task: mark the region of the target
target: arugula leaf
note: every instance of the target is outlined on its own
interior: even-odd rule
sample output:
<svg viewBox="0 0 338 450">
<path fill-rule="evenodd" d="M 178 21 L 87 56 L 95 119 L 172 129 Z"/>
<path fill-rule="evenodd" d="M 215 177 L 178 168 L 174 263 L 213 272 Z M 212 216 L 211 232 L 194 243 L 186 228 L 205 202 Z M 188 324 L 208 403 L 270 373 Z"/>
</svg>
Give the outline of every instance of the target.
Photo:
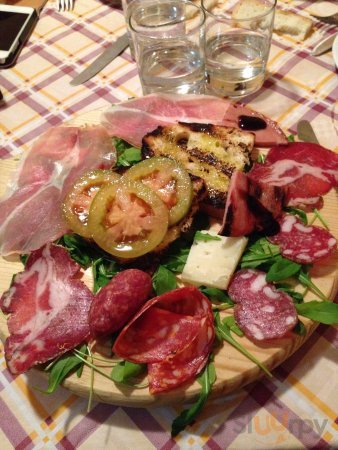
<svg viewBox="0 0 338 450">
<path fill-rule="evenodd" d="M 314 301 L 307 302 L 300 304 L 295 304 L 296 309 L 299 314 L 310 319 L 321 323 L 330 325 L 338 323 L 338 304 L 327 301 L 320 301 L 312 300 Z"/>
<path fill-rule="evenodd" d="M 278 246 L 271 243 L 264 237 L 250 243 L 247 247 L 246 250 L 242 256 L 240 263 L 241 268 L 256 268 L 262 265 L 267 264 L 272 265 L 276 261 L 276 257 L 280 255 L 280 251 Z"/>
<path fill-rule="evenodd" d="M 268 271 L 266 277 L 266 281 L 271 282 L 276 282 L 287 279 L 298 273 L 301 269 L 301 265 L 285 258 L 280 257 L 276 258 L 276 262 L 274 262 Z"/>
<path fill-rule="evenodd" d="M 29 256 L 29 254 L 21 254 L 20 256 L 20 260 L 23 265 L 26 266 L 27 261 Z"/>
<path fill-rule="evenodd" d="M 142 155 L 140 149 L 132 146 L 124 140 L 117 138 L 113 138 L 113 143 L 116 149 L 117 153 L 117 160 L 116 167 L 129 167 L 142 160 Z"/>
<path fill-rule="evenodd" d="M 177 287 L 177 283 L 175 274 L 164 266 L 161 264 L 153 275 L 152 280 L 154 289 L 157 295 L 160 295 L 164 293 L 172 290 Z"/>
<path fill-rule="evenodd" d="M 236 334 L 241 337 L 245 335 L 244 334 L 242 330 L 240 329 L 235 320 L 234 316 L 227 316 L 229 317 L 225 317 L 222 321 L 222 324 L 229 328 L 230 330 Z"/>
<path fill-rule="evenodd" d="M 308 223 L 307 214 L 302 210 L 297 208 L 291 207 L 286 207 L 285 210 L 287 212 L 290 214 L 295 215 L 300 218 L 300 219 L 306 226 Z"/>
<path fill-rule="evenodd" d="M 266 159 L 266 155 L 262 153 L 258 155 L 257 160 L 258 163 L 264 164 Z"/>
<path fill-rule="evenodd" d="M 311 280 L 308 273 L 306 272 L 307 268 L 303 266 L 303 267 L 298 276 L 299 277 L 297 277 L 301 284 L 307 287 L 314 293 L 322 300 L 324 301 L 328 301 L 328 299 L 321 291 Z"/>
<path fill-rule="evenodd" d="M 277 289 L 285 292 L 290 296 L 291 296 L 295 304 L 296 303 L 301 303 L 304 301 L 304 297 L 302 293 L 296 291 L 291 287 L 288 285 L 279 284 L 275 287 L 277 287 Z"/>
<path fill-rule="evenodd" d="M 48 389 L 43 391 L 39 389 L 39 391 L 46 394 L 50 394 L 54 392 L 67 376 L 77 370 L 78 372 L 80 368 L 82 368 L 84 363 L 75 355 L 71 353 L 67 353 L 56 360 L 53 364 L 49 366 L 50 370 L 49 369 Z M 85 344 L 80 347 L 79 351 L 83 353 L 87 354 L 87 345 Z M 82 374 L 81 370 L 78 374 Z"/>
<path fill-rule="evenodd" d="M 200 231 L 196 231 L 194 239 L 196 241 L 206 241 L 204 242 L 216 240 L 217 241 L 221 240 L 221 237 L 219 236 L 213 235 L 209 233 L 203 233 Z"/>
<path fill-rule="evenodd" d="M 123 383 L 127 382 L 130 378 L 135 377 L 141 374 L 146 368 L 146 364 L 137 364 L 127 361 L 122 361 L 115 365 L 112 370 L 111 375 L 112 380 L 118 383 Z"/>
<path fill-rule="evenodd" d="M 214 312 L 215 322 L 215 331 L 217 336 L 220 340 L 224 340 L 230 344 L 234 347 L 250 360 L 256 364 L 260 368 L 270 377 L 272 377 L 271 373 L 256 357 L 246 350 L 246 348 L 233 338 L 231 334 L 231 330 L 227 323 L 221 323 L 219 312 Z"/>
<path fill-rule="evenodd" d="M 179 239 L 173 243 L 170 247 L 166 255 L 163 259 L 161 263 L 162 266 L 175 273 L 181 273 L 187 260 L 190 250 L 191 244 L 183 239 Z"/>
<path fill-rule="evenodd" d="M 298 321 L 296 325 L 295 326 L 292 331 L 297 334 L 301 336 L 305 335 L 306 334 L 306 330 L 305 326 L 302 321 L 298 319 Z"/>
<path fill-rule="evenodd" d="M 316 207 L 313 211 L 314 215 L 313 220 L 312 219 L 311 224 L 314 223 L 314 222 L 317 218 L 328 231 L 329 229 L 329 227 L 327 223 L 321 214 Z"/>
<path fill-rule="evenodd" d="M 287 138 L 288 142 L 295 142 L 295 136 L 292 134 L 290 134 Z"/>
<path fill-rule="evenodd" d="M 201 411 L 203 407 L 206 402 L 211 391 L 212 387 L 216 380 L 216 374 L 214 364 L 211 362 L 209 362 L 201 374 L 197 379 L 201 386 L 201 391 L 197 400 L 192 406 L 188 409 L 183 410 L 179 416 L 175 418 L 172 424 L 171 435 L 173 437 L 177 436 L 187 426 L 192 424 L 195 420 L 197 416 Z"/>
<path fill-rule="evenodd" d="M 217 302 L 226 303 L 230 305 L 233 305 L 234 303 L 226 293 L 220 289 L 202 286 L 198 289 L 206 296 L 207 296 L 212 303 Z"/>
<path fill-rule="evenodd" d="M 93 289 L 94 295 L 102 287 L 106 285 L 121 269 L 119 265 L 115 260 L 102 257 L 95 260 L 92 267 L 94 283 Z"/>
<path fill-rule="evenodd" d="M 89 244 L 87 240 L 76 234 L 64 234 L 57 242 L 58 244 L 66 248 L 72 258 L 77 262 L 84 268 L 88 268 L 91 264 L 93 259 L 97 258 L 101 253 L 101 252 L 90 244 Z"/>
</svg>

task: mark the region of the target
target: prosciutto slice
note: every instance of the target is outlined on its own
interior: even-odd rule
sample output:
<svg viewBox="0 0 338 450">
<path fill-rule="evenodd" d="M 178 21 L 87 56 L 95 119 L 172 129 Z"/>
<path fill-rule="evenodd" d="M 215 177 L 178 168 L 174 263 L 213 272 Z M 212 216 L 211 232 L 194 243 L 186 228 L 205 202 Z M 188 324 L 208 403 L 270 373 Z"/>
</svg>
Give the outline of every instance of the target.
<svg viewBox="0 0 338 450">
<path fill-rule="evenodd" d="M 75 347 L 86 339 L 90 332 L 88 320 L 89 309 L 93 299 L 93 295 L 83 282 L 76 278 L 81 267 L 70 258 L 66 250 L 62 247 L 51 244 L 47 245 L 31 254 L 28 260 L 24 271 L 18 274 L 9 290 L 4 293 L 0 301 L 0 305 L 3 312 L 10 315 L 7 322 L 10 335 L 5 342 L 5 356 L 9 370 L 14 374 L 23 373 L 35 365 L 52 359 Z"/>
<path fill-rule="evenodd" d="M 264 164 L 255 163 L 248 175 L 252 180 L 256 180 L 276 186 L 282 187 L 285 191 L 286 195 L 285 203 L 289 206 L 297 206 L 306 209 L 312 209 L 321 205 L 322 201 L 321 196 L 327 193 L 332 188 L 338 186 L 338 155 L 332 151 L 314 143 L 292 143 L 285 145 L 272 147 L 269 151 Z"/>
<path fill-rule="evenodd" d="M 277 232 L 279 228 L 276 218 L 282 213 L 282 206 L 284 197 L 284 193 L 281 188 L 249 179 L 243 172 L 236 171 L 232 176 L 227 197 L 223 221 L 219 234 L 226 236 L 247 236 L 254 232 L 264 232 L 268 234 L 272 234 Z"/>
<path fill-rule="evenodd" d="M 203 368 L 207 361 L 214 339 L 213 317 L 209 300 L 195 287 L 190 286 L 171 291 L 149 300 L 121 332 L 114 344 L 113 351 L 119 356 L 132 362 L 148 364 L 149 391 L 153 394 L 170 390 L 195 377 Z"/>
<path fill-rule="evenodd" d="M 111 107 L 103 113 L 101 121 L 107 128 L 110 134 L 125 140 L 135 146 L 141 147 L 143 136 L 161 125 L 163 126 L 179 122 L 196 123 L 208 123 L 216 125 L 221 125 L 238 128 L 243 127 L 243 118 L 258 118 L 261 125 L 260 129 L 244 128 L 255 133 L 255 143 L 259 146 L 268 146 L 285 143 L 287 139 L 277 123 L 244 105 L 238 103 L 234 103 L 229 100 L 205 95 L 179 95 L 163 94 L 151 94 L 143 97 L 130 100 Z"/>
<path fill-rule="evenodd" d="M 76 178 L 85 171 L 94 168 L 108 168 L 115 164 L 116 158 L 116 152 L 112 145 L 111 140 L 106 130 L 102 126 L 86 127 L 81 128 L 60 126 L 51 128 L 36 141 L 18 168 L 6 196 L 0 203 L 0 255 L 7 255 L 13 253 L 28 253 L 60 237 L 68 230 L 62 218 L 60 205 L 65 195 Z"/>
</svg>

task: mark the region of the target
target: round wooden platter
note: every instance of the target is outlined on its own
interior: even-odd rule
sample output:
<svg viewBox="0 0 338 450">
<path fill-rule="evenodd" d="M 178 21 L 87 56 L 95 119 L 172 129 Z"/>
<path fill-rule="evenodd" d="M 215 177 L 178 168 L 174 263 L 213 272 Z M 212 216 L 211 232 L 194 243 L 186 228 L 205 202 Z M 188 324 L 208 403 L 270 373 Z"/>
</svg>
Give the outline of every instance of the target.
<svg viewBox="0 0 338 450">
<path fill-rule="evenodd" d="M 154 396 L 150 395 L 147 387 L 141 388 L 135 388 L 116 384 L 96 372 L 94 376 L 93 395 L 94 400 L 124 406 L 149 406 L 171 404 L 194 399 L 200 391 L 200 385 L 195 382 L 164 394 Z M 249 383 L 261 377 L 263 373 L 258 367 L 225 341 L 217 350 L 215 356 L 215 363 L 217 378 L 211 396 L 218 396 L 228 393 Z M 302 317 L 307 331 L 305 336 L 294 335 L 290 338 L 278 340 L 270 344 L 256 345 L 244 337 L 238 338 L 245 348 L 270 369 L 275 368 L 299 348 L 316 328 L 317 324 Z M 330 300 L 334 299 L 338 289 L 338 254 L 319 264 L 315 265 L 311 272 L 311 277 L 314 282 Z M 338 238 L 338 224 L 337 217 L 338 203 L 337 192 L 333 190 L 325 196 L 324 206 L 321 212 L 333 234 Z M 88 397 L 91 389 L 91 370 L 86 366 L 80 379 L 75 374 L 66 379 L 63 385 L 72 392 L 83 397 Z M 13 274 L 22 270 L 24 266 L 15 258 L 0 258 L 0 292 L 8 290 Z M 4 194 L 9 177 L 18 163 L 13 160 L 0 160 L 1 177 L 0 182 L 0 195 Z M 81 126 L 99 123 L 100 110 L 96 110 L 74 118 L 70 124 Z M 8 335 L 8 331 L 5 317 L 0 315 L 0 337 L 4 341 Z M 309 291 L 304 299 L 311 300 L 317 297 Z M 87 283 L 91 283 L 87 272 L 83 278 Z M 109 375 L 111 368 L 101 368 Z"/>
</svg>

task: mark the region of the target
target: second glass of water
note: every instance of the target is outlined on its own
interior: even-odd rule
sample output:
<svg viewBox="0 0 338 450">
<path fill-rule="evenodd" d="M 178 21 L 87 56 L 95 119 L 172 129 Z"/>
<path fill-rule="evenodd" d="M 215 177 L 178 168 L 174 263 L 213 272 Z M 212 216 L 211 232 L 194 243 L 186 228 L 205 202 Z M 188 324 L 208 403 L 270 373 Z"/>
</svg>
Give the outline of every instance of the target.
<svg viewBox="0 0 338 450">
<path fill-rule="evenodd" d="M 205 45 L 206 59 L 207 85 L 207 93 L 234 98 L 240 98 L 259 90 L 265 80 L 266 66 L 270 50 L 274 19 L 276 0 L 222 0 L 222 2 L 215 2 L 208 0 L 202 0 L 202 5 L 206 15 L 206 41 Z"/>
<path fill-rule="evenodd" d="M 154 92 L 168 92 L 182 94 L 192 93 L 199 94 L 204 92 L 205 82 L 205 65 L 204 50 L 205 16 L 203 9 L 188 0 L 134 0 L 129 13 L 129 28 L 131 32 L 135 50 L 135 54 L 144 95 Z"/>
</svg>

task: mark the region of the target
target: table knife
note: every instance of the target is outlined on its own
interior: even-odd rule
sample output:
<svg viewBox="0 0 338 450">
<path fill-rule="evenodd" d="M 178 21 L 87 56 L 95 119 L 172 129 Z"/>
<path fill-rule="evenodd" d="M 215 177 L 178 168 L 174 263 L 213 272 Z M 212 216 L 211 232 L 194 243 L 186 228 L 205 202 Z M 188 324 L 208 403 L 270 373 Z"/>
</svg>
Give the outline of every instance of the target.
<svg viewBox="0 0 338 450">
<path fill-rule="evenodd" d="M 302 141 L 307 142 L 319 144 L 319 142 L 309 121 L 305 120 L 302 120 L 298 122 L 297 129 L 298 138 Z"/>
<path fill-rule="evenodd" d="M 71 85 L 76 86 L 85 82 L 89 80 L 99 72 L 114 59 L 128 47 L 129 41 L 127 33 L 125 33 L 107 47 L 100 56 L 99 56 L 82 72 L 73 79 L 70 83 Z"/>
<path fill-rule="evenodd" d="M 313 49 L 311 52 L 312 55 L 317 56 L 321 55 L 322 54 L 331 49 L 334 41 L 338 33 L 334 33 L 336 34 L 331 35 L 328 37 L 319 42 Z"/>
</svg>

